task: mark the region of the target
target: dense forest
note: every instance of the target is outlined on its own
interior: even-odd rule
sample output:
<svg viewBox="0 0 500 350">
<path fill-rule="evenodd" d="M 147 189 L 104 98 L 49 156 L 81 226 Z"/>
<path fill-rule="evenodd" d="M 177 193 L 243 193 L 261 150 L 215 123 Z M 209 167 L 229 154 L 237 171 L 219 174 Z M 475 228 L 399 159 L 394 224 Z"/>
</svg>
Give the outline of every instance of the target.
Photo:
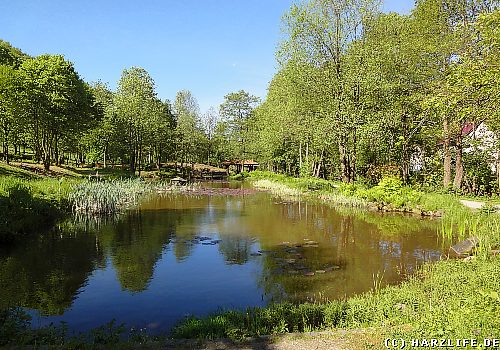
<svg viewBox="0 0 500 350">
<path fill-rule="evenodd" d="M 212 108 L 201 114 L 195 97 L 188 91 L 179 91 L 172 102 L 158 99 L 153 78 L 142 68 L 134 67 L 124 70 L 114 92 L 103 82 L 86 83 L 62 55 L 45 55 L 31 57 L 4 41 L 0 41 L 0 132 L 3 160 L 29 158 L 46 166 L 64 164 L 78 165 L 100 163 L 103 167 L 123 165 L 133 172 L 159 168 L 166 162 L 218 164 L 225 160 L 255 159 L 261 168 L 296 176 L 310 176 L 341 180 L 345 182 L 363 181 L 377 183 L 386 174 L 401 176 L 404 182 L 431 188 L 445 188 L 476 194 L 498 192 L 500 173 L 499 143 L 500 137 L 500 17 L 499 2 L 494 0 L 419 0 L 411 14 L 382 13 L 376 0 L 350 0 L 336 1 L 312 0 L 296 4 L 282 18 L 284 37 L 276 54 L 280 68 L 268 86 L 268 94 L 263 102 L 243 90 L 227 94 L 219 109 Z"/>
</svg>

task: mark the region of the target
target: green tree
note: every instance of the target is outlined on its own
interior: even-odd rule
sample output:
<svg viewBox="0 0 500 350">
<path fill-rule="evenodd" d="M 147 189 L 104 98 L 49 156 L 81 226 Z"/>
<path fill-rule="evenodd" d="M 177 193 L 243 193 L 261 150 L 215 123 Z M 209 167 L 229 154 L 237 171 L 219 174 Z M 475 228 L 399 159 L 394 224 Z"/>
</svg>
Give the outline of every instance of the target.
<svg viewBox="0 0 500 350">
<path fill-rule="evenodd" d="M 360 90 L 356 80 L 352 78 L 345 61 L 345 55 L 351 43 L 362 36 L 365 21 L 374 15 L 378 5 L 376 1 L 367 0 L 363 1 L 355 0 L 332 1 L 328 0 L 311 0 L 292 7 L 284 18 L 284 27 L 287 36 L 281 47 L 278 57 L 282 64 L 292 61 L 306 63 L 317 69 L 323 77 L 316 82 L 320 91 L 314 98 L 320 106 L 317 112 L 325 122 L 321 123 L 326 127 L 322 131 L 326 141 L 325 146 L 333 142 L 337 143 L 342 180 L 346 182 L 353 181 L 356 175 L 356 155 L 358 115 L 357 110 Z M 322 165 L 325 148 L 321 152 L 318 169 Z M 319 174 L 320 169 L 314 171 Z"/>
<path fill-rule="evenodd" d="M 224 117 L 227 126 L 228 140 L 231 144 L 235 154 L 238 157 L 242 164 L 241 170 L 243 170 L 243 164 L 247 155 L 248 129 L 249 123 L 254 109 L 259 102 L 259 98 L 254 96 L 243 90 L 228 94 L 224 97 L 224 101 L 220 106 L 220 114 L 223 119 Z"/>
<path fill-rule="evenodd" d="M 148 120 L 153 116 L 156 104 L 156 95 L 154 82 L 146 70 L 136 67 L 123 70 L 122 76 L 118 84 L 118 89 L 115 99 L 116 112 L 119 119 L 123 126 L 124 140 L 128 148 L 128 158 L 131 172 L 135 173 L 136 169 L 140 172 L 143 159 L 145 140 L 147 133 Z"/>
<path fill-rule="evenodd" d="M 7 42 L 0 39 L 0 65 L 6 65 L 11 66 L 17 69 L 21 63 L 30 57 L 21 51 L 21 50 L 11 46 L 11 44 Z"/>
<path fill-rule="evenodd" d="M 12 140 L 14 135 L 21 129 L 21 120 L 20 116 L 22 112 L 21 86 L 17 70 L 5 65 L 0 65 L 0 134 L 2 137 L 2 143 L 3 157 L 6 162 L 9 163 L 9 145 Z"/>
<path fill-rule="evenodd" d="M 202 147 L 205 141 L 205 136 L 202 130 L 201 122 L 199 114 L 199 107 L 197 101 L 190 91 L 182 90 L 177 93 L 174 105 L 174 115 L 176 119 L 176 129 L 175 129 L 177 141 L 177 157 L 181 162 L 181 166 L 185 163 L 193 163 L 201 159 Z"/>
<path fill-rule="evenodd" d="M 53 160 L 58 164 L 60 160 L 59 147 L 62 139 L 67 135 L 76 134 L 82 131 L 91 119 L 92 96 L 88 87 L 75 71 L 72 63 L 67 61 L 60 55 L 43 55 L 36 58 L 25 60 L 19 68 L 23 83 L 24 97 L 27 103 L 26 113 L 28 123 L 32 132 L 32 144 L 38 160 L 42 160 L 47 171 Z"/>
</svg>

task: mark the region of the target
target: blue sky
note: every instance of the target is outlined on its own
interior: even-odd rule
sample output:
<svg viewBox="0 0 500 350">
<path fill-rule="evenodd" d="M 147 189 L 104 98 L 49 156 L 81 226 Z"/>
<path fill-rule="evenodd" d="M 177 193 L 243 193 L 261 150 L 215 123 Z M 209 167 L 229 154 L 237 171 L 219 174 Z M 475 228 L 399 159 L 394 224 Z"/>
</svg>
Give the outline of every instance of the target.
<svg viewBox="0 0 500 350">
<path fill-rule="evenodd" d="M 48 1 L 30 0 L 9 1 L 0 0 L 0 38 L 34 56 L 46 53 L 61 54 L 74 63 L 77 70 L 87 82 L 101 80 L 108 83 L 114 89 L 123 69 L 138 66 L 145 68 L 155 80 L 159 98 L 173 100 L 177 91 L 188 88 L 197 99 L 203 112 L 211 106 L 218 108 L 225 94 L 243 89 L 262 98 L 266 97 L 266 89 L 276 70 L 275 51 L 281 36 L 280 27 L 281 16 L 290 6 L 293 0 L 144 0 L 140 1 L 100 0 L 52 0 Z M 414 0 L 384 0 L 383 10 L 408 13 L 413 6 Z"/>
</svg>

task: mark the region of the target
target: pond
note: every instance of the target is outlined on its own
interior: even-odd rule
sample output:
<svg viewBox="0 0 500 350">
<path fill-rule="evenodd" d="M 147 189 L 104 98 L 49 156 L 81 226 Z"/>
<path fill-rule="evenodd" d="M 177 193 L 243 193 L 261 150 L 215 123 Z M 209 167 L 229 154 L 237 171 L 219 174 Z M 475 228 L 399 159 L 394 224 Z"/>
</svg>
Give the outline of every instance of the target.
<svg viewBox="0 0 500 350">
<path fill-rule="evenodd" d="M 26 308 L 33 317 L 33 326 L 65 321 L 71 331 L 85 331 L 108 322 L 113 319 L 130 327 L 145 328 L 152 332 L 168 331 L 177 322 L 188 315 L 202 316 L 221 309 L 243 308 L 251 306 L 264 306 L 272 302 L 322 301 L 343 298 L 371 290 L 376 285 L 397 284 L 424 262 L 438 260 L 442 252 L 442 243 L 437 235 L 438 221 L 393 214 L 384 214 L 333 208 L 321 203 L 284 201 L 265 192 L 237 191 L 231 195 L 215 195 L 206 191 L 201 195 L 182 195 L 160 194 L 149 197 L 137 208 L 128 211 L 116 218 L 100 221 L 76 219 L 65 223 L 57 230 L 29 240 L 15 247 L 0 250 L 0 307 L 19 306 Z M 228 183 L 207 186 L 229 187 Z"/>
</svg>

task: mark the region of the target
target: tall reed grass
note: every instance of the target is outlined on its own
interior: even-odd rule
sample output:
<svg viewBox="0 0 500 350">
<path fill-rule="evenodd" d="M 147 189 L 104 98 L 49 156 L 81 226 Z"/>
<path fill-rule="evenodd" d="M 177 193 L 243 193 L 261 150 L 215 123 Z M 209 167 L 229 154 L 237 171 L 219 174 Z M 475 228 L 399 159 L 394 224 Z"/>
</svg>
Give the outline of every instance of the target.
<svg viewBox="0 0 500 350">
<path fill-rule="evenodd" d="M 292 188 L 284 184 L 270 180 L 266 179 L 262 179 L 254 182 L 253 185 L 258 188 L 269 190 L 272 193 L 281 197 L 298 197 L 305 193 L 297 188 Z"/>
<path fill-rule="evenodd" d="M 154 189 L 151 185 L 139 179 L 121 179 L 123 180 L 101 181 L 86 181 L 77 186 L 72 193 L 69 194 L 69 200 L 74 211 L 79 213 L 96 214 L 110 214 L 115 213 L 127 206 L 136 204 L 140 196 Z"/>
</svg>

